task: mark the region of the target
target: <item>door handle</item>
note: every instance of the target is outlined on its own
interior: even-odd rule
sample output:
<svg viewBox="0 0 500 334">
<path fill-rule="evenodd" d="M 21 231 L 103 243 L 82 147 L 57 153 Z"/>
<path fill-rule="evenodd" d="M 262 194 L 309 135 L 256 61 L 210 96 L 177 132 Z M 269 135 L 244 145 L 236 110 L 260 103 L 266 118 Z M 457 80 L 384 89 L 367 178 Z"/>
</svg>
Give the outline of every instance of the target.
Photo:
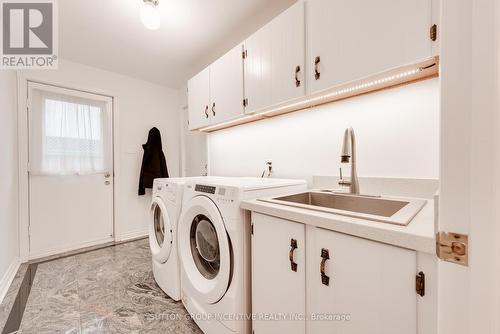
<svg viewBox="0 0 500 334">
<path fill-rule="evenodd" d="M 314 65 L 315 75 L 315 79 L 318 80 L 320 79 L 321 75 L 320 70 L 319 72 L 319 67 L 321 60 L 319 56 L 318 55 L 315 59 Z"/>
<path fill-rule="evenodd" d="M 215 107 L 216 106 L 215 101 L 212 106 L 212 112 L 213 116 L 216 116 Z"/>
<path fill-rule="evenodd" d="M 110 178 L 111 176 L 111 174 L 109 173 L 105 173 L 104 177 L 106 178 Z"/>
<path fill-rule="evenodd" d="M 107 186 L 110 185 L 110 181 L 106 181 L 103 183 Z"/>
<path fill-rule="evenodd" d="M 329 254 L 329 250 L 323 248 L 321 251 L 321 255 L 322 261 L 321 259 L 320 269 L 322 284 L 328 286 L 329 286 L 330 278 L 330 277 L 326 275 L 325 270 L 326 265 L 326 261 L 330 259 Z"/>
<path fill-rule="evenodd" d="M 294 262 L 294 251 L 298 248 L 296 239 L 291 239 L 291 248 L 289 252 L 289 257 L 291 268 L 292 271 L 297 272 L 297 267 L 298 267 L 297 263 Z"/>
<path fill-rule="evenodd" d="M 300 66 L 296 66 L 295 73 L 295 81 L 296 87 L 300 87 L 301 83 L 300 79 L 298 77 L 299 72 L 300 74 L 301 68 Z"/>
<path fill-rule="evenodd" d="M 206 118 L 210 117 L 209 116 L 208 112 L 209 106 L 207 105 L 206 104 L 205 113 Z"/>
</svg>

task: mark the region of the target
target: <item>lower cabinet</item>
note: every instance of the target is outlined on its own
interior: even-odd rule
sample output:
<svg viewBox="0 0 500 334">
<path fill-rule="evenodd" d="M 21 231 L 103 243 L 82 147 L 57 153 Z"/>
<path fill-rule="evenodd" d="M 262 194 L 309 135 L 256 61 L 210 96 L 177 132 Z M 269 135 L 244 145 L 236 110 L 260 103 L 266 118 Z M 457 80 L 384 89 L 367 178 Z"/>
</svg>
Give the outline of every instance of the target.
<svg viewBox="0 0 500 334">
<path fill-rule="evenodd" d="M 323 333 L 362 334 L 417 334 L 417 297 L 415 289 L 415 281 L 417 266 L 416 252 L 397 247 L 256 213 L 251 213 L 254 232 L 252 239 L 252 279 L 253 312 L 256 318 L 253 324 L 254 334 L 267 333 L 305 333 L 318 334 Z M 288 321 L 278 321 L 280 317 Z"/>
<path fill-rule="evenodd" d="M 306 303 L 305 299 L 306 277 L 305 254 L 305 225 L 262 215 L 252 214 L 253 229 L 252 248 L 252 311 L 254 315 L 253 330 L 255 334 L 274 334 L 278 333 L 297 334 L 305 334 L 305 320 L 296 317 L 304 317 Z"/>
<path fill-rule="evenodd" d="M 415 334 L 417 329 L 417 296 L 415 291 L 416 263 L 416 252 L 339 233 L 308 226 L 306 245 L 306 278 L 307 310 L 312 320 L 307 322 L 307 333 L 380 334 Z"/>
</svg>

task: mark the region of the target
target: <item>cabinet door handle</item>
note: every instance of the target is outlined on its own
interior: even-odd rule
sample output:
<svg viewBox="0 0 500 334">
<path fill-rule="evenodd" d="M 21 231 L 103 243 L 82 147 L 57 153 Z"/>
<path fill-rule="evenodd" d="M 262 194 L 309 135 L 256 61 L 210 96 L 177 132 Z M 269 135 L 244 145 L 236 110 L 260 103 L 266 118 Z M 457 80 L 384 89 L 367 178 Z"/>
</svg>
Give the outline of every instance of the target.
<svg viewBox="0 0 500 334">
<path fill-rule="evenodd" d="M 330 278 L 330 277 L 325 274 L 325 271 L 326 261 L 330 259 L 329 254 L 329 250 L 323 248 L 321 251 L 321 255 L 322 261 L 321 259 L 320 269 L 322 284 L 328 286 L 329 286 Z"/>
<path fill-rule="evenodd" d="M 207 119 L 209 116 L 208 112 L 209 106 L 207 105 L 205 109 L 205 115 Z"/>
<path fill-rule="evenodd" d="M 215 101 L 212 106 L 212 112 L 213 116 L 216 116 L 215 107 L 216 106 Z"/>
<path fill-rule="evenodd" d="M 301 83 L 301 82 L 298 77 L 299 72 L 300 74 L 301 68 L 300 66 L 296 66 L 295 73 L 295 79 L 296 87 L 300 87 Z"/>
<path fill-rule="evenodd" d="M 291 270 L 295 272 L 297 272 L 297 263 L 294 262 L 294 251 L 298 248 L 296 239 L 291 239 L 291 248 L 289 252 L 289 258 L 291 266 Z"/>
<path fill-rule="evenodd" d="M 319 70 L 319 65 L 321 61 L 320 57 L 318 55 L 315 59 L 314 65 L 315 73 L 315 79 L 318 80 L 320 79 L 321 75 L 321 74 Z"/>
</svg>

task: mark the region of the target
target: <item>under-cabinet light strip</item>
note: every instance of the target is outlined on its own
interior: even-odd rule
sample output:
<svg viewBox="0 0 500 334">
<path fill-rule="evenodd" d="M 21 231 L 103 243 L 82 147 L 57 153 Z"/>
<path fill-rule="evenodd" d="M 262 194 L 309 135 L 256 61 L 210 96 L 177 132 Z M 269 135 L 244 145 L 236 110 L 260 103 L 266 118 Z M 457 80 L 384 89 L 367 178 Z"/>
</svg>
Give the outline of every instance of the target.
<svg viewBox="0 0 500 334">
<path fill-rule="evenodd" d="M 248 115 L 224 122 L 216 124 L 216 125 L 204 127 L 205 128 L 200 128 L 199 131 L 204 132 L 208 132 L 212 131 L 216 129 L 226 128 L 230 126 L 243 124 L 248 122 L 246 121 L 256 120 L 257 118 L 252 114 L 253 115 Z"/>
<path fill-rule="evenodd" d="M 438 57 L 434 57 L 413 65 L 409 65 L 387 71 L 340 87 L 336 90 L 331 90 L 321 93 L 316 96 L 287 104 L 269 110 L 259 111 L 236 119 L 199 129 L 199 131 L 205 132 L 209 132 L 264 119 L 295 111 L 306 109 L 348 98 L 416 81 L 438 76 L 439 72 L 438 66 L 439 62 Z"/>
</svg>

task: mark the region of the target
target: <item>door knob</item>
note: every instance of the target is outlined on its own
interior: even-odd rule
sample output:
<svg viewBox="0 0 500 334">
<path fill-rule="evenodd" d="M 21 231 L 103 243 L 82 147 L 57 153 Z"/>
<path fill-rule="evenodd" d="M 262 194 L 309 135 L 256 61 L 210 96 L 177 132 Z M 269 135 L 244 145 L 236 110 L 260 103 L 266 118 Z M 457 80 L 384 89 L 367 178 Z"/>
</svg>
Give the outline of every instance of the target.
<svg viewBox="0 0 500 334">
<path fill-rule="evenodd" d="M 111 174 L 109 173 L 105 173 L 104 177 L 106 178 L 110 178 L 111 176 Z"/>
<path fill-rule="evenodd" d="M 105 183 L 103 184 L 107 185 L 105 186 L 110 185 L 110 181 L 105 181 Z"/>
</svg>

